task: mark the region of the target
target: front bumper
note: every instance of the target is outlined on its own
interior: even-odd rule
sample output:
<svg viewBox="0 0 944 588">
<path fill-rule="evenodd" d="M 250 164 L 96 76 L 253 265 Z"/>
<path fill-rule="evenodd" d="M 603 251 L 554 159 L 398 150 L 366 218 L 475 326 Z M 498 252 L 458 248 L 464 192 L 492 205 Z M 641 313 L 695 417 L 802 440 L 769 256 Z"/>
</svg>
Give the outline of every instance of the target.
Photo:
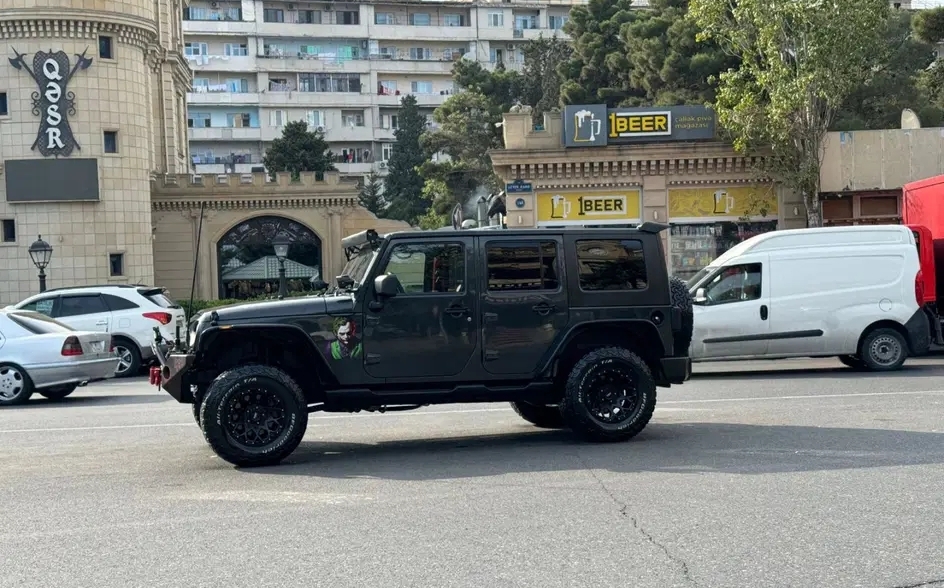
<svg viewBox="0 0 944 588">
<path fill-rule="evenodd" d="M 158 385 L 180 403 L 193 403 L 194 399 L 187 381 L 187 376 L 195 360 L 195 356 L 187 353 L 168 352 L 166 346 L 156 340 L 152 345 L 152 350 L 159 363 L 159 367 L 155 368 L 159 371 Z"/>
<path fill-rule="evenodd" d="M 681 384 L 690 379 L 692 372 L 692 361 L 690 357 L 670 357 L 661 359 L 662 370 L 666 380 L 673 384 Z"/>
</svg>

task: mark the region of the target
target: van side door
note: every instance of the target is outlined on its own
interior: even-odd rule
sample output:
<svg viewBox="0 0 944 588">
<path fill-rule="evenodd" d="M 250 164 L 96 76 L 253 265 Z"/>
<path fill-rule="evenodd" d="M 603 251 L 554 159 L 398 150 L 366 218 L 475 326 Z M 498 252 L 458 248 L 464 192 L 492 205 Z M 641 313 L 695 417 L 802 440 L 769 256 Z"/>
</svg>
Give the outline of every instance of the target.
<svg viewBox="0 0 944 588">
<path fill-rule="evenodd" d="M 704 298 L 696 298 L 694 305 L 694 331 L 691 352 L 694 360 L 761 356 L 767 353 L 770 334 L 770 278 L 769 257 L 765 254 L 747 256 L 733 260 L 731 264 L 717 269 L 704 283 Z"/>
</svg>

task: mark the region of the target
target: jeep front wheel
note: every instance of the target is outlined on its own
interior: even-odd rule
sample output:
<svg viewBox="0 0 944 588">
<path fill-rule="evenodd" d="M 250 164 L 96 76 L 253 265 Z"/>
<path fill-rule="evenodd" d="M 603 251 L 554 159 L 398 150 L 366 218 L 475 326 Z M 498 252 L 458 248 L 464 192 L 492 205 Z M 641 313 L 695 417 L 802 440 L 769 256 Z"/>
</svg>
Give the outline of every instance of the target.
<svg viewBox="0 0 944 588">
<path fill-rule="evenodd" d="M 633 437 L 643 430 L 651 418 L 656 404 L 656 384 L 648 367 L 639 356 L 626 349 L 618 347 L 603 347 L 589 352 L 576 363 L 567 378 L 561 410 L 562 415 L 567 425 L 583 438 L 593 441 L 624 441 Z"/>
<path fill-rule="evenodd" d="M 513 408 L 517 414 L 530 423 L 541 428 L 558 429 L 566 426 L 558 406 L 550 405 L 539 405 L 522 402 L 510 402 Z"/>
<path fill-rule="evenodd" d="M 206 440 L 217 455 L 228 462 L 240 467 L 252 467 L 278 464 L 295 450 L 304 436 L 308 420 L 307 406 L 302 391 L 296 382 L 283 371 L 267 366 L 251 365 L 226 371 L 215 379 L 204 396 L 200 414 L 200 424 Z"/>
</svg>

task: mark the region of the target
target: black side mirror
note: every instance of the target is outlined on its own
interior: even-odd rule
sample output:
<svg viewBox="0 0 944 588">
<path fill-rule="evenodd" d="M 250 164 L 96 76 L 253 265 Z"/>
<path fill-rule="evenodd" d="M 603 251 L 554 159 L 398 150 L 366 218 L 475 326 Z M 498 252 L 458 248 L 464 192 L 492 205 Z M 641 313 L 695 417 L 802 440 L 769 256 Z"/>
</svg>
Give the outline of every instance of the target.
<svg viewBox="0 0 944 588">
<path fill-rule="evenodd" d="M 388 298 L 395 297 L 402 288 L 396 275 L 389 274 L 376 277 L 374 281 L 374 287 L 376 295 L 381 298 Z"/>
<path fill-rule="evenodd" d="M 355 282 L 350 276 L 343 274 L 336 277 L 337 283 L 339 288 L 344 289 L 348 289 L 354 286 Z"/>
</svg>

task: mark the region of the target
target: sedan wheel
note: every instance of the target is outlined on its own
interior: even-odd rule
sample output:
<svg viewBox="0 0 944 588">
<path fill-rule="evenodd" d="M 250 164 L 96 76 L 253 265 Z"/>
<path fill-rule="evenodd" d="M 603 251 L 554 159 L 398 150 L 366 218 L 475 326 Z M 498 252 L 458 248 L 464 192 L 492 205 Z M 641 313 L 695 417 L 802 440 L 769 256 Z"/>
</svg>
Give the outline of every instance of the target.
<svg viewBox="0 0 944 588">
<path fill-rule="evenodd" d="M 140 369 L 140 359 L 136 349 L 127 343 L 123 341 L 115 344 L 115 352 L 119 359 L 119 363 L 116 369 L 115 376 L 119 378 L 136 375 Z"/>
<path fill-rule="evenodd" d="M 16 366 L 8 365 L 0 365 L 0 406 L 19 404 L 28 400 L 32 393 L 32 385 L 26 373 Z"/>
</svg>

